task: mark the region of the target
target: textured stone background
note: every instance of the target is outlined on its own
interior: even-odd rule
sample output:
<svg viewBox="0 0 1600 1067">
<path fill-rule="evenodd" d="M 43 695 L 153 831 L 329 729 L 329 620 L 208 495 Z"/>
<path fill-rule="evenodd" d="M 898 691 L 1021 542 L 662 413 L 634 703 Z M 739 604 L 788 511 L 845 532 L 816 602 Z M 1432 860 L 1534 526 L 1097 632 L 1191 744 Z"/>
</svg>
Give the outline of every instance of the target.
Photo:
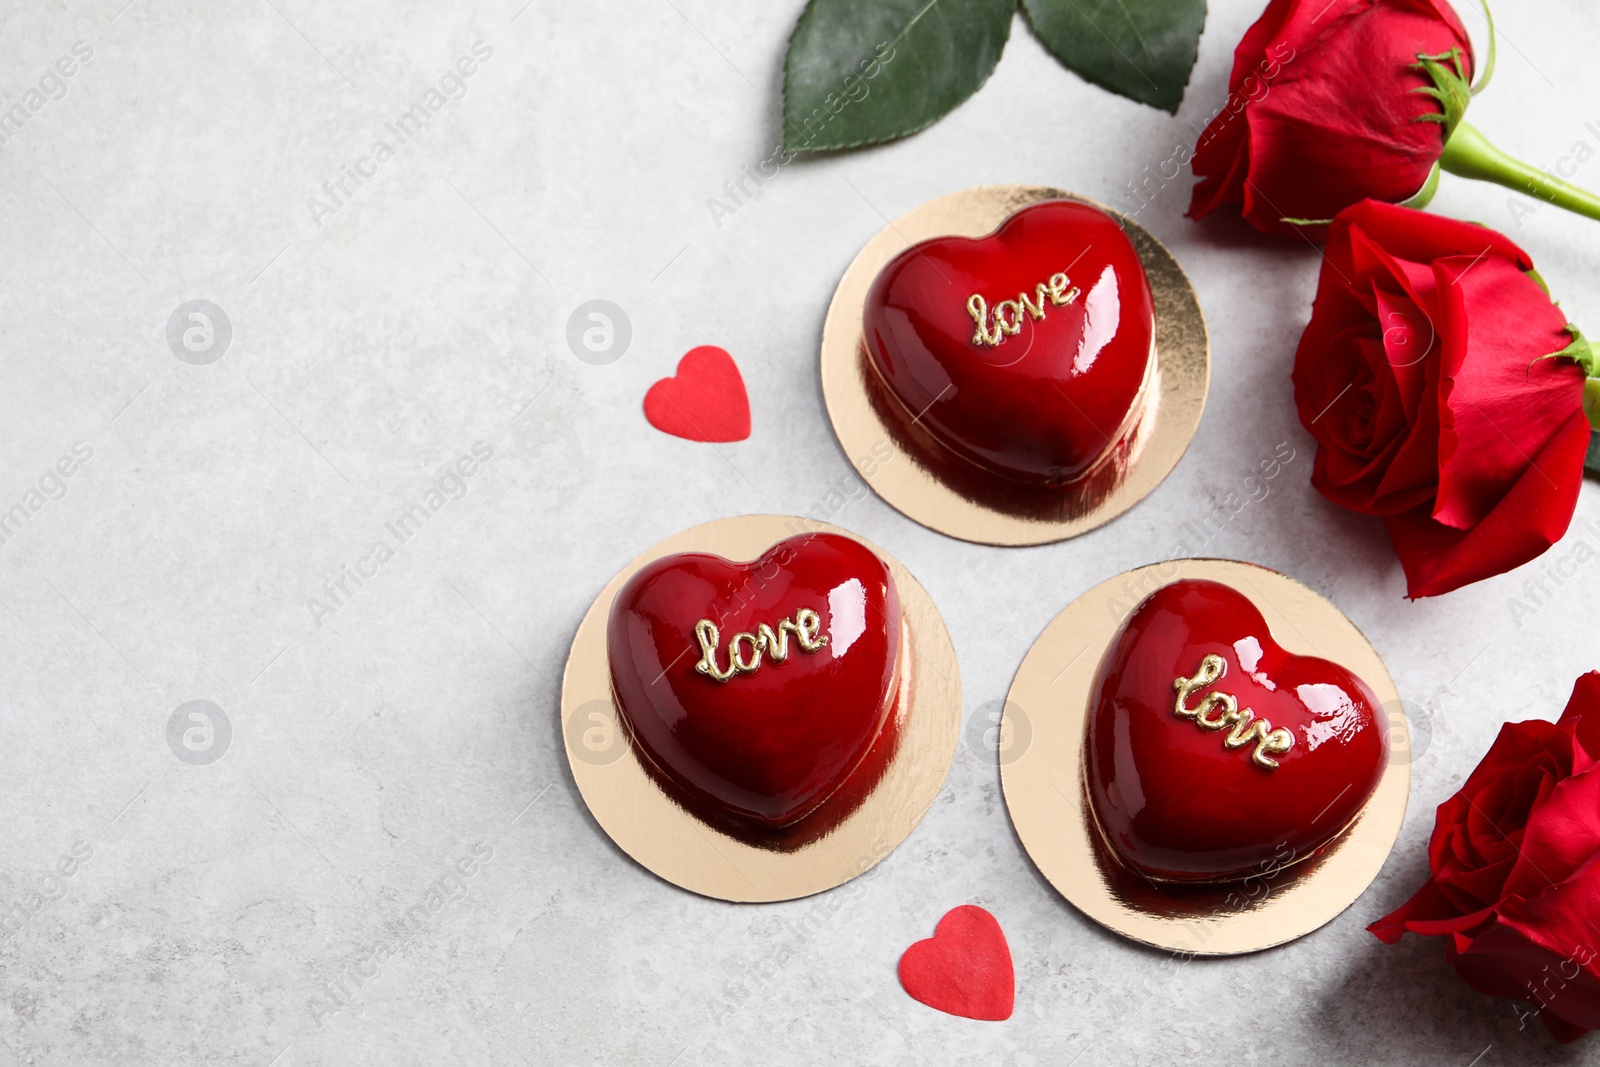
<svg viewBox="0 0 1600 1067">
<path fill-rule="evenodd" d="M 1317 252 L 1183 219 L 1185 180 L 1139 215 L 1189 269 L 1210 321 L 1215 360 L 1208 416 L 1177 472 L 1125 519 L 1067 544 L 1008 552 L 945 540 L 854 489 L 825 418 L 815 371 L 821 320 L 838 274 L 884 220 L 951 189 L 992 182 L 1049 182 L 1113 203 L 1142 167 L 1163 161 L 1223 99 L 1232 47 L 1260 4 L 1215 0 L 1190 90 L 1177 119 L 1096 90 L 1055 65 L 1021 22 L 990 84 L 943 123 L 892 147 L 792 165 L 719 227 L 705 202 L 777 143 L 781 54 L 800 5 L 674 0 L 415 2 L 29 0 L 0 13 L 0 105 L 9 106 L 81 40 L 93 55 L 0 151 L 0 503 L 19 502 L 76 443 L 93 454 L 0 550 L 0 907 L 22 902 L 27 921 L 0 943 L 0 1063 L 119 1064 L 978 1062 L 1050 1063 L 1299 1062 L 1561 1063 L 1581 1057 L 1455 981 L 1434 942 L 1383 948 L 1362 926 L 1404 899 L 1421 877 L 1433 807 L 1459 784 L 1506 717 L 1555 716 L 1579 672 L 1597 665 L 1592 610 L 1600 567 L 1589 562 L 1517 626 L 1510 601 L 1548 565 L 1600 543 L 1600 492 L 1587 485 L 1572 535 L 1541 563 L 1436 601 L 1411 604 L 1379 525 L 1332 509 L 1309 489 L 1311 450 L 1289 404 L 1288 363 L 1315 286 Z M 967 714 L 981 721 L 1044 623 L 1092 583 L 1165 555 L 1180 524 L 1213 508 L 1283 441 L 1297 458 L 1206 550 L 1279 568 L 1334 598 L 1384 653 L 1423 737 L 1406 828 L 1381 877 L 1344 916 L 1293 945 L 1252 957 L 1176 966 L 1085 921 L 1038 877 L 1009 830 L 993 753 L 964 746 L 927 821 L 864 883 L 805 902 L 742 908 L 700 899 L 655 879 L 611 846 L 575 793 L 558 737 L 556 683 L 577 619 L 620 564 L 681 527 L 734 513 L 824 511 L 899 554 L 942 606 L 960 655 Z M 1472 117 L 1516 155 L 1547 164 L 1595 135 L 1594 15 L 1582 0 L 1503 3 L 1500 73 Z M 1000 1026 L 949 1018 L 909 1001 L 895 982 L 894 962 L 949 907 L 970 900 L 997 914 L 1017 956 L 1018 1010 Z M 748 378 L 756 430 L 747 442 L 713 449 L 655 434 L 639 414 L 642 393 L 693 344 L 728 347 Z M 1435 209 L 1499 226 L 1527 245 L 1572 318 L 1600 331 L 1600 227 L 1545 209 L 1517 224 L 1504 191 L 1446 180 Z M 459 95 L 332 215 L 314 221 L 307 204 L 479 40 L 494 50 Z M 479 441 L 493 458 L 320 627 L 306 606 Z M 568 315 L 596 297 L 624 308 L 634 336 L 622 360 L 594 367 L 568 351 Z M 229 348 L 206 366 L 174 358 L 167 319 L 188 299 L 211 300 L 232 322 Z M 429 920 L 379 961 L 372 949 L 419 902 Z M 192 699 L 214 702 L 205 723 L 175 712 Z M 1600 160 L 1577 177 L 1600 187 Z"/>
</svg>

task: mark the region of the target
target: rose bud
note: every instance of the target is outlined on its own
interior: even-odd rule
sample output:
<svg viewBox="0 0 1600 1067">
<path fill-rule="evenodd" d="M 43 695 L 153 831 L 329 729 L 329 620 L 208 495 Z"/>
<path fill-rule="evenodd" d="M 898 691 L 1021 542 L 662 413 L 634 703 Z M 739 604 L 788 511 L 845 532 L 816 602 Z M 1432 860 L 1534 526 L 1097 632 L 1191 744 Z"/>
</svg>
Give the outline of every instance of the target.
<svg viewBox="0 0 1600 1067">
<path fill-rule="evenodd" d="M 1485 994 L 1530 1002 L 1554 1036 L 1569 1042 L 1600 1025 L 1600 933 L 1593 924 L 1600 903 L 1600 671 L 1581 676 L 1558 722 L 1535 720 L 1505 724 L 1491 748 L 1458 793 L 1439 806 L 1429 848 L 1430 877 L 1406 904 L 1367 928 L 1383 941 L 1394 945 L 1406 932 L 1445 938 L 1446 959 L 1471 987 Z"/>
<path fill-rule="evenodd" d="M 1405 573 L 1410 598 L 1437 595 L 1519 566 L 1539 556 L 1564 534 L 1575 510 L 1592 429 L 1583 402 L 1586 380 L 1595 377 L 1600 355 L 1568 322 L 1547 294 L 1524 250 L 1491 229 L 1369 200 L 1345 210 L 1332 221 L 1311 319 L 1297 348 L 1292 380 L 1300 420 L 1318 443 L 1311 483 L 1328 499 L 1352 511 L 1382 516 Z"/>
<path fill-rule="evenodd" d="M 1433 196 L 1441 169 L 1466 177 L 1491 181 L 1600 220 L 1600 199 L 1502 154 L 1462 118 L 1472 94 L 1483 89 L 1494 66 L 1493 26 L 1484 81 L 1472 88 L 1473 53 L 1466 31 L 1447 0 L 1273 0 L 1237 46 L 1228 100 L 1201 134 L 1191 159 L 1198 182 L 1187 214 L 1198 220 L 1222 208 L 1236 209 L 1254 227 L 1264 232 L 1322 238 L 1333 215 L 1364 198 L 1424 208 Z"/>
</svg>

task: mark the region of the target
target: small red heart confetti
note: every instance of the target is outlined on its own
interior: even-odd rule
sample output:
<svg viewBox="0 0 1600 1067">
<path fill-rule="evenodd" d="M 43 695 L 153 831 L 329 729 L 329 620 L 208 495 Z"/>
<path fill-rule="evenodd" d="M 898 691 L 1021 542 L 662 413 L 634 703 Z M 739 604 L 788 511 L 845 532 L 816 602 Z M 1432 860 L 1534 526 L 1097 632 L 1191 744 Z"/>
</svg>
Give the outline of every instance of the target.
<svg viewBox="0 0 1600 1067">
<path fill-rule="evenodd" d="M 1001 1021 L 1010 1018 L 1014 1007 L 1015 983 L 1012 960 L 1007 941 L 998 921 L 987 910 L 975 905 L 963 905 L 950 910 L 938 923 L 933 937 L 912 944 L 901 957 L 898 970 L 901 985 L 912 998 L 944 1013 L 978 1020 Z"/>
<path fill-rule="evenodd" d="M 737 365 L 729 353 L 717 346 L 699 346 L 686 353 L 679 362 L 675 376 L 657 381 L 648 391 L 644 400 L 644 412 L 651 425 L 667 434 L 698 442 L 735 442 L 749 438 L 751 431 L 751 415 L 745 386 Z"/>
</svg>

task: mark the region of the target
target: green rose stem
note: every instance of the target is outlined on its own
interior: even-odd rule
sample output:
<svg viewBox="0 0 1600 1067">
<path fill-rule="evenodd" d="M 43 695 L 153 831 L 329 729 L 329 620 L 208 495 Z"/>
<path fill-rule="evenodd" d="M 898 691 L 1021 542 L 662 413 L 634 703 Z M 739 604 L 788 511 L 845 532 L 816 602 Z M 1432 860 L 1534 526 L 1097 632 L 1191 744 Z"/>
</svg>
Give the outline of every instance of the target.
<svg viewBox="0 0 1600 1067">
<path fill-rule="evenodd" d="M 1449 137 L 1439 162 L 1442 170 L 1465 178 L 1490 181 L 1592 219 L 1600 220 L 1600 196 L 1585 191 L 1511 157 L 1494 146 L 1471 124 L 1461 120 Z"/>
<path fill-rule="evenodd" d="M 1600 220 L 1600 198 L 1507 155 L 1487 140 L 1480 131 L 1463 119 L 1472 96 L 1486 87 L 1494 65 L 1492 16 L 1490 20 L 1491 46 L 1489 62 L 1477 87 L 1467 84 L 1465 58 L 1459 49 L 1436 55 L 1418 54 L 1413 67 L 1426 75 L 1432 84 L 1412 91 L 1435 99 L 1440 110 L 1418 116 L 1416 120 L 1442 124 L 1445 138 L 1443 153 L 1427 184 L 1406 206 L 1422 207 L 1431 199 L 1440 170 L 1470 179 L 1490 181 L 1592 219 Z"/>
</svg>

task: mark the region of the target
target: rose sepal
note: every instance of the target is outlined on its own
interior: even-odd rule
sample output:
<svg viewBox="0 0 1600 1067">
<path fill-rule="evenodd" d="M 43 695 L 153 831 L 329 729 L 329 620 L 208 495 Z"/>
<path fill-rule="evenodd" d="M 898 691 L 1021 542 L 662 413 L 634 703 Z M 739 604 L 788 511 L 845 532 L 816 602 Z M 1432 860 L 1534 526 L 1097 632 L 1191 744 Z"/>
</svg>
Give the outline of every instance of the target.
<svg viewBox="0 0 1600 1067">
<path fill-rule="evenodd" d="M 1465 61 L 1460 48 L 1436 55 L 1417 54 L 1415 67 L 1428 75 L 1434 86 L 1415 88 L 1412 92 L 1432 97 L 1440 104 L 1440 111 L 1419 116 L 1416 121 L 1428 121 L 1440 123 L 1444 127 L 1446 142 L 1461 124 L 1473 93 L 1466 71 Z"/>
<path fill-rule="evenodd" d="M 1567 328 L 1573 340 L 1566 348 L 1546 358 L 1568 358 L 1582 368 L 1586 376 L 1582 402 L 1584 412 L 1592 429 L 1600 436 L 1600 350 L 1575 326 L 1569 324 Z M 1592 441 L 1586 467 L 1592 473 L 1600 473 L 1596 468 L 1596 450 L 1600 445 Z"/>
</svg>

